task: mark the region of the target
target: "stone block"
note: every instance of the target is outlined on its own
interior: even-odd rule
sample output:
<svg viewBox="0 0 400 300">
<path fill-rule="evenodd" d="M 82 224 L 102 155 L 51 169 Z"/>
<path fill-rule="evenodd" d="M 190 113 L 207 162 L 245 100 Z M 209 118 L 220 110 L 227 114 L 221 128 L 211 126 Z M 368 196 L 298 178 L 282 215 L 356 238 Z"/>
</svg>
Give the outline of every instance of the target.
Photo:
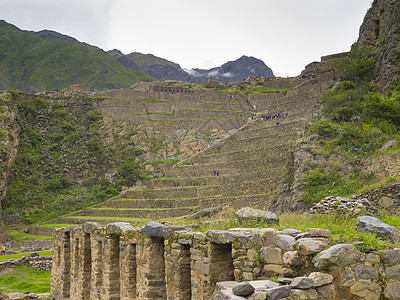
<svg viewBox="0 0 400 300">
<path fill-rule="evenodd" d="M 283 267 L 281 265 L 267 264 L 263 267 L 264 272 L 268 273 L 277 274 L 283 274 Z"/>
<path fill-rule="evenodd" d="M 322 269 L 332 266 L 338 267 L 339 268 L 343 268 L 354 263 L 361 262 L 365 260 L 365 255 L 363 254 L 352 245 L 350 244 L 339 244 L 331 247 L 321 252 L 315 257 L 314 257 L 312 261 L 315 267 Z"/>
<path fill-rule="evenodd" d="M 287 235 L 282 234 L 279 234 L 275 235 L 275 245 L 281 249 L 286 251 L 290 251 L 293 250 L 294 246 L 295 242 L 296 244 L 296 240 L 294 237 Z"/>
<path fill-rule="evenodd" d="M 394 267 L 390 267 L 386 268 L 385 273 L 386 271 L 386 279 L 399 280 L 400 282 L 400 266 L 392 266 Z"/>
<path fill-rule="evenodd" d="M 246 298 L 241 296 L 237 296 L 235 295 L 230 291 L 228 291 L 222 290 L 218 292 L 215 297 L 214 300 L 246 300 Z"/>
<path fill-rule="evenodd" d="M 285 286 L 280 286 L 268 289 L 266 292 L 267 296 L 267 299 L 271 300 L 275 300 L 284 298 L 290 295 L 291 291 L 291 286 L 287 286 L 289 285 Z"/>
<path fill-rule="evenodd" d="M 302 256 L 312 255 L 321 251 L 329 245 L 324 241 L 318 239 L 308 238 L 301 238 L 296 242 L 294 246 Z"/>
<path fill-rule="evenodd" d="M 278 248 L 265 247 L 261 248 L 261 257 L 262 257 L 265 264 L 273 264 L 277 265 L 282 264 L 282 251 Z"/>
<path fill-rule="evenodd" d="M 297 251 L 287 251 L 289 252 L 285 252 L 282 257 L 283 261 L 283 264 L 289 266 L 297 266 L 301 265 L 301 260 L 299 255 Z"/>
<path fill-rule="evenodd" d="M 142 235 L 152 237 L 159 237 L 164 238 L 168 236 L 171 232 L 171 229 L 167 226 L 157 222 L 149 221 L 142 229 Z"/>
<path fill-rule="evenodd" d="M 333 276 L 329 274 L 318 272 L 313 272 L 307 277 L 312 279 L 314 283 L 314 287 L 318 287 L 332 283 L 333 279 Z"/>
<path fill-rule="evenodd" d="M 392 250 L 385 250 L 381 252 L 384 254 L 384 258 L 385 264 L 387 267 L 393 266 L 399 264 L 400 264 L 400 249 L 396 249 Z"/>
<path fill-rule="evenodd" d="M 371 279 L 373 280 L 378 279 L 378 272 L 375 268 L 364 266 L 366 265 L 360 265 L 356 267 L 355 271 L 358 278 L 365 279 Z"/>
<path fill-rule="evenodd" d="M 291 293 L 285 300 L 317 300 L 319 299 L 317 291 L 313 289 L 304 290 L 298 289 L 293 289 L 292 288 Z"/>
<path fill-rule="evenodd" d="M 400 282 L 395 282 L 390 284 L 389 284 L 385 287 L 384 294 L 387 299 L 400 299 Z"/>
<path fill-rule="evenodd" d="M 381 292 L 381 288 L 376 282 L 368 280 L 360 280 L 350 287 L 350 292 L 351 294 L 366 300 L 376 300 L 380 299 Z"/>
<path fill-rule="evenodd" d="M 314 287 L 314 281 L 312 278 L 306 277 L 298 277 L 294 278 L 290 285 L 292 289 L 309 289 L 313 287 Z"/>
<path fill-rule="evenodd" d="M 335 285 L 333 284 L 329 284 L 318 287 L 316 289 L 319 295 L 323 296 L 319 298 L 326 299 L 336 299 L 338 292 L 338 291 Z"/>
</svg>

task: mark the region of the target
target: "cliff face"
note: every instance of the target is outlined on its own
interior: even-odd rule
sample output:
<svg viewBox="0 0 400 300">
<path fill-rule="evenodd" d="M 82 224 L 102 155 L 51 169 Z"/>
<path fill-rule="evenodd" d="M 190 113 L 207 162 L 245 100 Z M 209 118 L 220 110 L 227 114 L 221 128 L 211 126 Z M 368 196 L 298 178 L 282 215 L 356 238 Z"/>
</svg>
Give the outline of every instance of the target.
<svg viewBox="0 0 400 300">
<path fill-rule="evenodd" d="M 400 2 L 397 0 L 375 0 L 366 15 L 363 23 L 360 28 L 359 37 L 357 42 L 359 46 L 368 48 L 373 51 L 378 75 L 378 81 L 383 87 L 394 82 L 399 78 L 400 54 Z"/>
<path fill-rule="evenodd" d="M 19 137 L 20 127 L 17 121 L 16 107 L 13 101 L 10 93 L 1 93 L 0 96 L 0 203 L 5 197 L 7 190 L 7 184 L 9 176 L 9 171 L 17 157 L 17 152 L 19 141 Z M 0 241 L 3 241 L 7 237 L 1 217 L 1 205 L 0 207 Z"/>
</svg>

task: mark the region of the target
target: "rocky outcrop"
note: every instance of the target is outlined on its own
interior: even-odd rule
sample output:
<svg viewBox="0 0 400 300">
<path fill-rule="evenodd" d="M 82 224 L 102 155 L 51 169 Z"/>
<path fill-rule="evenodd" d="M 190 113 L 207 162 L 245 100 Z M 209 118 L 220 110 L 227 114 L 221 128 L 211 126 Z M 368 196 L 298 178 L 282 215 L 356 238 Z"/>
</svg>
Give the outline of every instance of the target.
<svg viewBox="0 0 400 300">
<path fill-rule="evenodd" d="M 381 85 L 385 86 L 396 81 L 399 77 L 399 73 L 400 59 L 399 55 L 400 47 L 400 2 L 396 0 L 375 0 L 366 15 L 360 29 L 359 37 L 357 42 L 359 46 L 368 48 L 374 52 L 374 56 L 377 64 L 376 67 L 378 74 L 378 80 Z"/>
<path fill-rule="evenodd" d="M 14 101 L 12 101 L 12 95 L 7 92 L 0 93 L 0 217 L 1 215 L 1 203 L 7 192 L 7 185 L 10 169 L 17 157 L 19 140 L 20 127 L 17 120 L 16 105 Z M 0 218 L 0 241 L 5 240 L 7 236 L 1 217 Z"/>
</svg>

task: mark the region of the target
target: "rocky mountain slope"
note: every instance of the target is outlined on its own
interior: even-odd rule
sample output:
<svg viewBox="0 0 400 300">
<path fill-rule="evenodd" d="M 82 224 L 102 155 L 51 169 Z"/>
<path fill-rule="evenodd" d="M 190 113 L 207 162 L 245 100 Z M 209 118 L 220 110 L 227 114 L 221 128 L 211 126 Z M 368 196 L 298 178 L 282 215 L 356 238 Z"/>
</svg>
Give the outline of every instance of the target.
<svg viewBox="0 0 400 300">
<path fill-rule="evenodd" d="M 131 70 L 122 66 L 102 51 L 95 47 L 77 42 L 75 39 L 52 32 L 44 31 L 37 33 L 33 33 L 21 30 L 15 26 L 1 20 L 0 25 L 0 89 L 16 89 L 28 92 L 37 92 L 43 90 L 51 90 L 65 88 L 72 84 L 80 84 L 87 90 L 98 90 L 114 88 L 129 87 L 133 82 L 154 80 L 154 78 L 143 72 Z"/>
<path fill-rule="evenodd" d="M 234 61 L 230 61 L 226 63 L 219 67 L 213 68 L 208 70 L 200 69 L 193 69 L 188 71 L 191 76 L 195 82 L 202 81 L 207 81 L 209 77 L 216 78 L 223 83 L 241 82 L 245 80 L 250 75 L 254 76 L 267 77 L 274 77 L 272 70 L 262 61 L 253 57 L 243 56 L 238 59 Z"/>
<path fill-rule="evenodd" d="M 209 78 L 215 78 L 225 84 L 244 81 L 249 76 L 274 77 L 272 70 L 262 61 L 253 57 L 243 56 L 236 60 L 228 62 L 219 67 L 208 69 L 199 69 L 195 68 L 190 70 L 182 69 L 180 65 L 155 56 L 150 54 L 132 53 L 124 56 L 119 50 L 115 49 L 107 52 L 112 57 L 124 66 L 131 69 L 143 71 L 159 80 L 174 80 L 190 82 L 207 82 Z"/>
<path fill-rule="evenodd" d="M 380 84 L 385 86 L 394 82 L 399 78 L 400 58 L 400 2 L 396 0 L 376 0 L 372 3 L 372 7 L 368 11 L 360 28 L 359 37 L 357 43 L 360 47 L 366 47 L 371 51 L 376 63 L 376 69 L 378 76 L 377 80 Z"/>
</svg>

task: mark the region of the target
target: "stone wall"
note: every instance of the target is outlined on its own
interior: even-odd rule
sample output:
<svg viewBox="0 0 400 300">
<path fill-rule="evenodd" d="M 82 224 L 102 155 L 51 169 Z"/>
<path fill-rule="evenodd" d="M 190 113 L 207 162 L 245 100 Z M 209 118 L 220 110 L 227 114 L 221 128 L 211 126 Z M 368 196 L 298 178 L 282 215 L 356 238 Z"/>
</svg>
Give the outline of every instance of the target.
<svg viewBox="0 0 400 300">
<path fill-rule="evenodd" d="M 227 231 L 210 230 L 206 233 L 194 231 L 188 228 L 167 226 L 151 221 L 142 228 L 136 228 L 127 223 L 118 222 L 102 227 L 94 223 L 57 229 L 54 234 L 53 262 L 51 284 L 51 299 L 170 299 L 232 299 L 216 297 L 224 282 L 264 280 L 279 277 L 291 277 L 290 294 L 286 299 L 367 299 L 400 299 L 400 249 L 363 253 L 350 244 L 330 245 L 330 231 L 322 229 L 309 229 L 304 232 L 292 229 L 280 231 L 273 229 L 234 229 Z M 268 299 L 269 288 L 264 287 L 257 291 L 258 298 L 250 299 Z M 330 280 L 320 283 L 313 277 L 317 274 L 320 279 L 329 275 Z M 315 279 L 308 279 L 309 284 L 305 287 L 298 284 L 307 276 Z M 304 298 L 306 294 L 313 297 Z"/>
<path fill-rule="evenodd" d="M 0 262 L 0 273 L 8 269 L 17 268 L 15 267 L 23 266 L 27 266 L 40 271 L 46 271 L 51 270 L 52 264 L 52 257 L 50 256 L 34 256 L 29 255 L 18 259 L 13 259 L 5 260 Z"/>
<path fill-rule="evenodd" d="M 400 213 L 400 184 L 394 184 L 390 185 L 384 186 L 374 190 L 370 190 L 366 192 L 353 196 L 356 199 L 361 199 L 365 198 L 371 203 L 373 207 L 386 210 L 393 213 L 398 214 Z"/>
</svg>

